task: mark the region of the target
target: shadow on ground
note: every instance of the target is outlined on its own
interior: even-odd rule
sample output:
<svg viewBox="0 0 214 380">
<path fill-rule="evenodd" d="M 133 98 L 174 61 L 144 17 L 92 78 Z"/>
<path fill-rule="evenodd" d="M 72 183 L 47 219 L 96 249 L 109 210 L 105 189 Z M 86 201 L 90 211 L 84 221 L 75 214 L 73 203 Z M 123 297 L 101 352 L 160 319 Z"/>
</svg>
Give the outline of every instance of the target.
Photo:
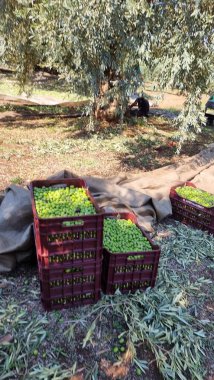
<svg viewBox="0 0 214 380">
<path fill-rule="evenodd" d="M 135 168 L 143 170 L 152 170 L 164 165 L 168 165 L 173 162 L 171 161 L 174 155 L 175 155 L 176 147 L 162 142 L 156 138 L 153 141 L 146 139 L 141 135 L 138 139 L 133 142 L 127 142 L 126 146 L 128 149 L 129 153 L 121 154 L 120 157 L 122 164 L 126 167 L 130 169 Z"/>
</svg>

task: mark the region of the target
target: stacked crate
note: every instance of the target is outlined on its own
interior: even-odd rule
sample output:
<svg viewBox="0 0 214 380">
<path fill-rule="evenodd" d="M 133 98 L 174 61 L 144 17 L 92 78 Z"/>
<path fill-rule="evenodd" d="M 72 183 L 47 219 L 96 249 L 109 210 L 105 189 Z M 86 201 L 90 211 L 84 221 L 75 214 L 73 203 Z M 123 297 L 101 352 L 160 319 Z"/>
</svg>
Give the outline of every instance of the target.
<svg viewBox="0 0 214 380">
<path fill-rule="evenodd" d="M 103 225 L 103 215 L 86 187 L 85 182 L 81 179 L 64 179 L 66 180 L 33 181 L 30 186 L 31 192 L 34 221 L 34 229 L 41 293 L 42 302 L 46 310 L 60 309 L 69 307 L 86 305 L 97 302 L 100 297 L 101 283 L 102 251 Z M 93 215 L 76 216 L 70 217 L 39 218 L 36 208 L 34 197 L 34 188 L 54 186 L 61 187 L 73 186 L 78 187 L 85 188 L 88 196 L 95 208 L 97 213 Z"/>
<path fill-rule="evenodd" d="M 210 233 L 214 234 L 214 207 L 205 207 L 194 202 L 184 198 L 177 194 L 176 188 L 181 186 L 176 186 L 171 188 L 170 193 L 170 199 L 172 206 L 172 213 L 174 218 L 179 221 L 187 225 L 189 225 L 199 229 L 207 231 Z M 190 186 L 196 188 L 194 184 L 190 182 L 186 182 L 185 186 Z"/>
</svg>

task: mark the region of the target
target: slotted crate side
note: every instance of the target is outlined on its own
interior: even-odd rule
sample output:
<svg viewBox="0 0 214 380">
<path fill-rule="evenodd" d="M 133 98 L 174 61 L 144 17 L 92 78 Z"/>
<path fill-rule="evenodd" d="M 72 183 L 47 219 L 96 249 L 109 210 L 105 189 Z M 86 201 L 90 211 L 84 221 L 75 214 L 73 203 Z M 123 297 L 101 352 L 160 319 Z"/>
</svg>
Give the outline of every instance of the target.
<svg viewBox="0 0 214 380">
<path fill-rule="evenodd" d="M 99 301 L 101 297 L 100 292 L 95 293 L 93 292 L 90 293 L 75 295 L 68 297 L 52 299 L 43 299 L 42 297 L 42 302 L 43 306 L 46 311 L 59 310 L 66 308 L 77 307 L 79 307 L 94 304 Z"/>
<path fill-rule="evenodd" d="M 89 264 L 95 261 L 100 259 L 102 255 L 102 248 L 95 247 L 91 244 L 88 244 L 92 246 L 86 249 L 79 245 L 74 246 L 71 248 L 68 244 L 68 247 L 63 246 L 62 248 L 58 247 L 52 252 L 45 256 L 41 254 L 37 248 L 37 257 L 39 265 L 43 267 L 54 268 L 65 268 L 68 266 L 77 264 L 82 263 L 87 263 Z"/>
<path fill-rule="evenodd" d="M 154 287 L 157 275 L 160 252 L 159 246 L 155 245 L 149 237 L 137 223 L 137 219 L 134 214 L 128 213 L 121 213 L 115 214 L 111 213 L 109 214 L 105 214 L 105 217 L 117 217 L 118 214 L 121 219 L 131 220 L 135 223 L 142 233 L 149 241 L 152 247 L 152 251 L 142 252 L 112 253 L 105 249 L 103 251 L 102 281 L 102 290 L 108 294 L 113 294 L 118 288 L 123 293 L 131 291 L 135 291 L 138 289 L 144 289 L 147 287 Z"/>
<path fill-rule="evenodd" d="M 72 263 L 77 257 L 82 260 L 87 260 L 100 259 L 102 252 L 103 222 L 103 217 L 101 211 L 87 189 L 84 181 L 80 179 L 71 179 L 73 180 L 33 181 L 31 184 L 31 190 L 32 204 L 34 216 L 34 230 L 37 252 L 38 262 L 45 267 L 61 267 L 65 265 L 65 263 Z M 33 194 L 34 187 L 38 187 L 58 185 L 60 184 L 66 186 L 84 187 L 97 212 L 97 215 L 87 215 L 71 217 L 62 217 L 43 219 L 39 218 L 37 214 Z M 70 225 L 77 222 L 79 224 Z"/>
<path fill-rule="evenodd" d="M 141 253 L 143 259 L 138 259 L 128 260 L 127 258 L 131 256 L 136 256 L 140 252 L 117 254 L 113 254 L 106 250 L 104 250 L 103 270 L 102 275 L 102 288 L 105 293 L 114 293 L 116 289 L 120 289 L 123 292 L 134 291 L 138 289 L 143 289 L 147 287 L 154 287 L 157 273 L 160 251 L 157 249 L 156 251 L 152 251 Z"/>
<path fill-rule="evenodd" d="M 183 223 L 183 224 L 190 225 L 196 228 L 207 231 L 213 234 L 214 234 L 214 228 L 212 220 L 213 220 L 212 216 L 209 216 L 209 214 L 203 213 L 203 214 L 198 210 L 195 214 L 191 210 L 192 207 L 188 208 L 188 205 L 184 205 L 183 203 L 178 203 L 178 201 L 175 201 L 171 200 L 172 206 L 172 212 L 174 219 L 175 219 Z"/>
<path fill-rule="evenodd" d="M 86 260 L 88 261 L 101 258 L 102 250 L 103 224 L 103 215 L 98 215 L 93 217 L 88 216 L 84 226 L 79 226 L 65 227 L 59 223 L 58 227 L 45 226 L 45 230 L 36 228 L 36 223 L 34 227 L 38 261 L 46 267 L 59 267 L 64 265 L 67 263 L 71 263 L 76 260 Z"/>
<path fill-rule="evenodd" d="M 78 306 L 95 302 L 100 298 L 101 282 L 101 260 L 90 265 L 86 264 L 79 265 L 65 269 L 51 269 L 39 268 L 39 276 L 40 280 L 41 296 L 44 307 L 48 310 L 52 310 L 56 308 L 60 308 Z"/>
<path fill-rule="evenodd" d="M 172 206 L 172 214 L 174 219 L 178 220 L 183 223 L 209 232 L 214 234 L 214 207 L 208 208 L 200 205 L 192 201 L 183 198 L 176 193 L 176 188 L 181 186 L 176 186 L 171 188 L 170 193 L 170 199 Z M 185 186 L 197 187 L 193 183 L 187 182 Z"/>
<path fill-rule="evenodd" d="M 94 291 L 95 292 L 100 290 L 100 281 L 101 265 L 101 261 L 97 261 L 90 265 L 86 264 L 71 266 L 70 268 L 60 269 L 49 269 L 39 268 L 39 276 L 41 285 L 42 295 L 43 298 L 54 298 L 68 296 L 72 296 L 73 294 L 77 294 L 90 291 Z"/>
</svg>

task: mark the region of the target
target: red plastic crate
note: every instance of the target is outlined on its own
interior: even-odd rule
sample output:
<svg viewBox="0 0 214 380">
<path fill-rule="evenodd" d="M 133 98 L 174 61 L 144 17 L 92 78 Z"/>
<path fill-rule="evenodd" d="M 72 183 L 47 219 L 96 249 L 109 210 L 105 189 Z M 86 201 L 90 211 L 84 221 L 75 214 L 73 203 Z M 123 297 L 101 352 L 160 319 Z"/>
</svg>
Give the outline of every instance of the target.
<svg viewBox="0 0 214 380">
<path fill-rule="evenodd" d="M 102 261 L 98 260 L 90 264 L 83 263 L 75 264 L 69 268 L 51 269 L 39 268 L 39 277 L 40 281 L 41 297 L 44 308 L 48 311 L 53 310 L 78 306 L 82 306 L 94 303 L 100 299 L 101 279 L 101 269 Z"/>
<path fill-rule="evenodd" d="M 34 219 L 34 230 L 37 254 L 38 263 L 41 268 L 61 268 L 68 267 L 77 261 L 90 263 L 96 260 L 100 260 L 102 256 L 103 219 L 102 213 L 96 204 L 86 186 L 85 182 L 81 179 L 65 179 L 61 180 L 33 181 L 30 186 Z M 39 218 L 36 210 L 33 191 L 35 187 L 43 187 L 54 186 L 54 185 L 66 187 L 67 186 L 84 187 L 88 196 L 97 211 L 97 215 L 89 215 L 69 217 Z M 65 224 L 69 222 L 79 222 L 79 224 L 71 226 Z"/>
<path fill-rule="evenodd" d="M 113 294 L 118 288 L 122 293 L 133 292 L 139 289 L 143 290 L 148 287 L 154 287 L 156 279 L 158 267 L 160 252 L 159 246 L 155 245 L 143 230 L 137 223 L 137 219 L 133 213 L 108 213 L 103 216 L 108 217 L 119 218 L 128 220 L 129 219 L 139 227 L 142 233 L 149 241 L 152 247 L 152 251 L 119 253 L 112 253 L 105 249 L 103 251 L 103 255 L 102 278 L 101 282 L 104 293 L 109 294 Z M 141 256 L 141 258 L 137 257 Z"/>
<path fill-rule="evenodd" d="M 171 188 L 170 193 L 170 199 L 172 206 L 172 214 L 175 219 L 187 225 L 190 225 L 194 227 L 199 229 L 208 231 L 210 233 L 214 234 L 214 207 L 208 208 L 200 205 L 192 201 L 186 199 L 180 196 L 176 192 L 176 188 L 181 186 L 176 186 Z M 196 187 L 192 182 L 186 182 L 184 186 Z"/>
</svg>

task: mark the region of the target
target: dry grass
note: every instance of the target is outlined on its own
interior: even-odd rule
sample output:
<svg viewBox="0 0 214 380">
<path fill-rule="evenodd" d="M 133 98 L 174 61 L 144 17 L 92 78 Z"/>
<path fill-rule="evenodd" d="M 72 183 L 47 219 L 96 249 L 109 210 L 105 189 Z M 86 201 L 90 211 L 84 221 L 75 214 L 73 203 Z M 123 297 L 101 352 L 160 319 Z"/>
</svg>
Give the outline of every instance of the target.
<svg viewBox="0 0 214 380">
<path fill-rule="evenodd" d="M 181 158 L 176 155 L 175 131 L 171 121 L 161 117 L 151 116 L 148 122 L 134 119 L 122 125 L 101 125 L 93 132 L 87 132 L 87 118 L 83 119 L 37 118 L 31 119 L 25 118 L 17 120 L 16 115 L 12 116 L 7 112 L 0 112 L 0 189 L 2 190 L 12 182 L 23 183 L 36 178 L 45 178 L 63 169 L 67 169 L 79 175 L 89 175 L 107 177 L 123 172 L 139 173 L 143 171 L 151 170 L 177 161 Z M 198 153 L 204 147 L 213 141 L 213 128 L 205 128 L 194 143 L 185 145 L 180 155 L 184 157 Z"/>
</svg>

